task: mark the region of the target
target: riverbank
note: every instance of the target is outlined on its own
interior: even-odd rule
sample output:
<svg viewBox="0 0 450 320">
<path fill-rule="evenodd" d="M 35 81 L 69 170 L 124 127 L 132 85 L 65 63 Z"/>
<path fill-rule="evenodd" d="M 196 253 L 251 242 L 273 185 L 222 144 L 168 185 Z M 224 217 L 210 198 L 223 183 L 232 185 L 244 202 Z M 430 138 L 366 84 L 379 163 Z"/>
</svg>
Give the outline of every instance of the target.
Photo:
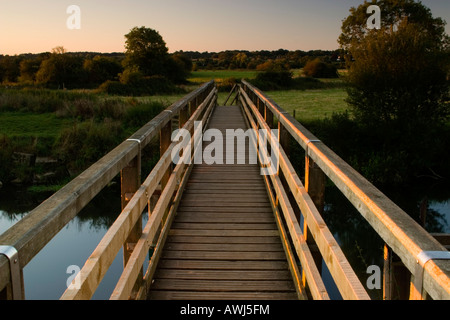
<svg viewBox="0 0 450 320">
<path fill-rule="evenodd" d="M 37 186 L 59 186 L 69 181 L 107 153 L 167 107 L 161 102 L 139 100 L 132 98 L 111 98 L 103 95 L 86 92 L 46 90 L 42 89 L 34 90 L 0 89 L 0 179 L 2 185 Z"/>
</svg>

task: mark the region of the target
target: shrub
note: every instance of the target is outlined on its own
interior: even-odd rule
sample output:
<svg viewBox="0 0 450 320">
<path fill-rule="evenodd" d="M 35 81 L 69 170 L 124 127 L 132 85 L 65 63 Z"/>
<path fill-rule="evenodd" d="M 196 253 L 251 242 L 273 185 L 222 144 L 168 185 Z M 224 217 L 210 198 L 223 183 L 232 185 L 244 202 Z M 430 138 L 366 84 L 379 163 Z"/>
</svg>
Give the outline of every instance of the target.
<svg viewBox="0 0 450 320">
<path fill-rule="evenodd" d="M 162 94 L 168 94 L 180 92 L 181 90 L 174 85 L 170 80 L 162 76 L 141 77 L 136 74 L 131 74 L 121 80 L 126 82 L 108 81 L 102 84 L 97 90 L 111 95 L 132 96 L 138 96 Z"/>
<path fill-rule="evenodd" d="M 12 179 L 13 164 L 11 160 L 12 159 L 13 151 L 12 145 L 10 140 L 7 136 L 3 135 L 0 135 L 0 181 L 4 183 Z"/>
<path fill-rule="evenodd" d="M 267 72 L 258 73 L 257 77 L 252 82 L 255 86 L 264 91 L 277 90 L 292 88 L 294 83 L 293 78 L 293 74 L 288 71 L 265 71 Z"/>
<path fill-rule="evenodd" d="M 318 58 L 317 59 L 308 61 L 304 67 L 303 70 L 304 74 L 308 77 L 319 78 L 338 78 L 338 74 L 336 66 L 332 64 L 323 62 Z"/>
<path fill-rule="evenodd" d="M 124 125 L 128 127 L 139 128 L 141 127 L 160 113 L 165 109 L 164 105 L 158 102 L 152 102 L 147 104 L 139 104 L 131 107 L 127 109 L 124 119 Z"/>
<path fill-rule="evenodd" d="M 221 92 L 230 92 L 232 89 L 234 85 L 238 83 L 238 81 L 236 78 L 230 77 L 232 78 L 227 78 L 222 80 L 219 84 L 218 82 L 218 90 Z"/>
<path fill-rule="evenodd" d="M 117 95 L 124 96 L 129 95 L 129 90 L 128 86 L 121 83 L 122 82 L 109 80 L 100 85 L 98 89 L 99 92 L 102 92 L 111 95 Z"/>
<path fill-rule="evenodd" d="M 81 123 L 75 123 L 73 127 L 63 130 L 56 142 L 54 148 L 54 155 L 64 163 L 66 164 L 69 170 L 81 171 L 89 164 L 94 163 L 120 143 L 124 139 L 123 134 L 123 130 L 120 122 L 106 120 L 100 123 L 91 120 Z"/>
</svg>

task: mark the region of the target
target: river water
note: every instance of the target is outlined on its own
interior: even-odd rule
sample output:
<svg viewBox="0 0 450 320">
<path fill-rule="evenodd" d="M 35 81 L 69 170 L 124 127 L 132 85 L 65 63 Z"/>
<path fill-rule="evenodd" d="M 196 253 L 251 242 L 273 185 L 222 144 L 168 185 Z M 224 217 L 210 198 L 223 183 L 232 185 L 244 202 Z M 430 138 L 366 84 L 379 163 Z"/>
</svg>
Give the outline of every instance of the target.
<svg viewBox="0 0 450 320">
<path fill-rule="evenodd" d="M 120 212 L 120 192 L 117 185 L 105 190 L 100 194 L 41 251 L 24 269 L 25 295 L 28 300 L 58 300 L 66 289 L 66 284 L 73 271 L 67 269 L 71 266 L 82 267 Z M 383 266 L 383 242 L 356 210 L 333 186 L 326 189 L 326 205 L 324 218 L 364 286 L 369 275 L 366 272 L 368 266 L 372 265 Z M 428 200 L 428 210 L 426 229 L 431 232 L 450 233 L 450 190 L 440 184 L 416 187 L 415 186 L 385 192 L 391 199 L 414 218 L 418 217 L 420 204 L 426 196 Z M 2 188 L 0 192 L 0 234 L 16 223 L 51 194 L 33 194 L 19 188 Z M 101 300 L 109 298 L 123 269 L 122 253 L 120 251 L 93 298 Z M 332 298 L 339 300 L 340 296 L 335 288 L 325 266 L 323 266 L 324 280 Z M 381 290 L 372 290 L 368 293 L 375 299 L 380 299 L 382 295 Z"/>
</svg>

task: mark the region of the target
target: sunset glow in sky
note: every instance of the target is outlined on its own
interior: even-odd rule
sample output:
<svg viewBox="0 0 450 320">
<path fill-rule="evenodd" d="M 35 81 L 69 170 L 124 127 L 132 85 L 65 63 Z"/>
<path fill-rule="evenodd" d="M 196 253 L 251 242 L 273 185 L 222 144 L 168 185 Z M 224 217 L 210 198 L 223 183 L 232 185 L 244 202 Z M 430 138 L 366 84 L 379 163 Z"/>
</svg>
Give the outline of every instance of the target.
<svg viewBox="0 0 450 320">
<path fill-rule="evenodd" d="M 124 35 L 136 26 L 143 26 L 155 29 L 162 35 L 171 52 L 179 50 L 189 51 L 256 50 L 276 50 L 281 48 L 291 50 L 338 49 L 337 40 L 342 22 L 349 14 L 349 9 L 364 2 L 363 0 L 193 0 L 33 0 L 0 0 L 0 54 L 40 53 L 48 51 L 57 46 L 63 46 L 69 51 L 124 52 Z M 422 3 L 431 9 L 435 17 L 440 17 L 450 23 L 450 0 L 423 0 Z M 68 30 L 66 23 L 70 15 L 65 12 L 70 5 L 78 5 L 81 10 L 81 30 Z M 450 33 L 449 25 L 446 33 Z"/>
</svg>

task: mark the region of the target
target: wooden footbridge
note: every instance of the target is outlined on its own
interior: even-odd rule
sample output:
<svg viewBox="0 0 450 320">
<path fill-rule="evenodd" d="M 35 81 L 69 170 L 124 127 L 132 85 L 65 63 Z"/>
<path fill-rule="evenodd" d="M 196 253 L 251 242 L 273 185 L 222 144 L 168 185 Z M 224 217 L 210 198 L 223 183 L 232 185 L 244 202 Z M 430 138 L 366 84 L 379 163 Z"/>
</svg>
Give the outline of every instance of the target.
<svg viewBox="0 0 450 320">
<path fill-rule="evenodd" d="M 242 299 L 259 300 L 316 299 L 325 300 L 330 298 L 322 278 L 322 262 L 326 265 L 343 299 L 369 300 L 365 281 L 358 278 L 323 219 L 325 181 L 329 178 L 364 217 L 386 243 L 383 282 L 384 299 L 450 299 L 450 268 L 449 253 L 445 247 L 292 117 L 255 87 L 245 81 L 235 87 L 225 102 L 234 97 L 233 106 L 217 106 L 217 90 L 212 80 L 175 103 L 33 211 L 0 237 L 0 299 L 24 299 L 23 269 L 41 249 L 105 187 L 120 173 L 121 181 L 122 212 L 89 258 L 72 284 L 62 296 L 62 300 L 91 299 L 116 256 L 123 249 L 124 269 L 111 296 L 111 300 L 144 299 L 199 300 L 208 299 Z M 269 152 L 262 152 L 260 136 L 249 135 L 245 141 L 246 151 L 240 150 L 237 140 L 230 144 L 215 141 L 212 137 L 197 138 L 208 128 L 225 135 L 228 130 L 265 130 L 268 134 L 266 141 L 272 154 L 278 155 L 277 170 L 267 176 L 260 173 L 270 165 Z M 141 177 L 141 154 L 151 141 L 160 138 L 160 160 L 147 177 Z M 306 166 L 304 172 L 297 173 L 290 161 L 290 150 L 293 143 L 305 149 Z M 234 145 L 232 157 L 223 157 L 210 149 L 212 143 L 220 143 L 224 150 Z M 180 137 L 172 133 L 180 127 L 188 131 L 186 148 L 180 154 Z M 258 149 L 256 162 L 251 162 L 246 150 Z M 404 281 L 394 281 L 398 270 L 404 268 Z M 183 161 L 173 162 L 173 154 L 178 154 Z M 206 156 L 198 162 L 198 149 Z"/>
</svg>

